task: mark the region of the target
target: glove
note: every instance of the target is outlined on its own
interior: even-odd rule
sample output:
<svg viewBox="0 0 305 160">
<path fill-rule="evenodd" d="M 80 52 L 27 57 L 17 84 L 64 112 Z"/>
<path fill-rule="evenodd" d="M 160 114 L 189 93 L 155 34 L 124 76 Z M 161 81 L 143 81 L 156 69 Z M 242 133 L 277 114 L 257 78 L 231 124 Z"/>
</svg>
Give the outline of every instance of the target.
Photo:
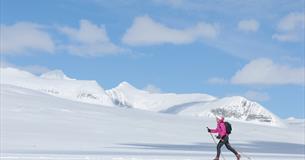
<svg viewBox="0 0 305 160">
<path fill-rule="evenodd" d="M 207 130 L 210 134 L 211 130 L 211 129 L 207 128 Z"/>
<path fill-rule="evenodd" d="M 217 139 L 221 139 L 221 136 L 219 135 L 216 136 Z"/>
</svg>

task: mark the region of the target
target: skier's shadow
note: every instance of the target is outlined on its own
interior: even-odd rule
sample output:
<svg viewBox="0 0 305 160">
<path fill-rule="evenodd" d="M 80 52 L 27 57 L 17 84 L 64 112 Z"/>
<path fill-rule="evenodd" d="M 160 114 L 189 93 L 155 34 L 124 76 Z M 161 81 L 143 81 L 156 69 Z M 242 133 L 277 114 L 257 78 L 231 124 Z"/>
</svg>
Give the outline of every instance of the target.
<svg viewBox="0 0 305 160">
<path fill-rule="evenodd" d="M 303 144 L 286 143 L 280 142 L 255 141 L 248 144 L 240 143 L 236 143 L 231 145 L 234 147 L 238 150 L 243 152 L 254 153 L 261 153 L 294 154 L 305 154 L 305 145 Z M 184 144 L 169 144 L 137 143 L 130 143 L 128 144 L 119 144 L 121 145 L 133 148 L 134 149 L 154 150 L 175 151 L 215 151 L 216 149 L 216 144 L 206 143 Z M 222 150 L 227 151 L 225 146 L 223 146 Z"/>
</svg>

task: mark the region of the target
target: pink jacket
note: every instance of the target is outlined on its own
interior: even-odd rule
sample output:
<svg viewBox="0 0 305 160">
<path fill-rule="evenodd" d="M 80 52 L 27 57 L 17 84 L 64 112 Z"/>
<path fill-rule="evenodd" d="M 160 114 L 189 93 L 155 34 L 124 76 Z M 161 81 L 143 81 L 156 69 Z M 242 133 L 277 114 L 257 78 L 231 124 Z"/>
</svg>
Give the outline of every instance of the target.
<svg viewBox="0 0 305 160">
<path fill-rule="evenodd" d="M 222 137 L 226 135 L 227 135 L 226 132 L 226 128 L 223 120 L 221 120 L 217 122 L 217 128 L 215 129 L 211 129 L 212 134 L 213 133 L 217 133 Z"/>
</svg>

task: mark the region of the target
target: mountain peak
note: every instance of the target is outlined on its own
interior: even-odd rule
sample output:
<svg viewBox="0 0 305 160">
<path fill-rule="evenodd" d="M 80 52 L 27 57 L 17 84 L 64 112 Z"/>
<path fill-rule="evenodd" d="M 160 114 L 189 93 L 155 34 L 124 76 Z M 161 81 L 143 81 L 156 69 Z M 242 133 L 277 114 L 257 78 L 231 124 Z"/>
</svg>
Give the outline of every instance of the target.
<svg viewBox="0 0 305 160">
<path fill-rule="evenodd" d="M 50 79 L 67 80 L 75 80 L 71 78 L 70 78 L 64 74 L 65 73 L 61 70 L 53 70 L 48 72 L 47 72 L 43 74 L 40 76 L 41 78 Z"/>
<path fill-rule="evenodd" d="M 125 81 L 124 81 L 120 83 L 117 88 L 127 90 L 138 90 L 138 89 L 129 83 Z"/>
</svg>

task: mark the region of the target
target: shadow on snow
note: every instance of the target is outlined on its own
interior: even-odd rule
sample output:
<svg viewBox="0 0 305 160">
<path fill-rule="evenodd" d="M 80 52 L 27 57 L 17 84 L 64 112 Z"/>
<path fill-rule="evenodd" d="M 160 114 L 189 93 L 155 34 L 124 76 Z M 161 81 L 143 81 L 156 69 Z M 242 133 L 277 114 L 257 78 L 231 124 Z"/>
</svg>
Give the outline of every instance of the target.
<svg viewBox="0 0 305 160">
<path fill-rule="evenodd" d="M 208 154 L 213 154 L 216 150 L 216 145 L 209 143 L 180 144 L 164 144 L 142 143 L 130 143 L 126 144 L 117 144 L 121 146 L 113 147 L 105 147 L 109 149 L 107 151 L 103 150 L 106 148 L 101 148 L 101 150 L 68 150 L 70 149 L 65 150 L 51 149 L 46 150 L 42 149 L 29 149 L 7 150 L 2 150 L 1 153 L 24 154 L 40 154 L 73 155 L 145 155 L 149 156 L 150 155 L 169 156 L 173 155 L 178 156 L 202 156 L 207 155 L 206 151 L 207 152 L 212 152 Z M 305 145 L 303 144 L 284 143 L 280 142 L 274 142 L 256 141 L 249 144 L 236 143 L 232 145 L 235 149 L 242 152 L 253 153 L 258 153 L 281 154 L 305 154 Z M 228 151 L 224 145 L 221 151 L 228 152 Z"/>
<path fill-rule="evenodd" d="M 286 143 L 278 142 L 256 141 L 255 141 L 248 144 L 243 144 L 239 143 L 235 144 L 231 144 L 233 148 L 234 148 L 238 151 L 252 153 L 264 153 L 285 154 L 305 154 L 305 145 L 303 144 Z M 121 145 L 129 147 L 133 147 L 135 149 L 159 150 L 174 151 L 199 151 L 197 152 L 204 151 L 216 151 L 216 145 L 210 143 L 206 143 L 184 144 L 159 144 L 139 143 L 132 143 L 128 144 L 119 144 Z M 230 152 L 225 148 L 227 147 L 223 146 L 221 151 Z"/>
</svg>

